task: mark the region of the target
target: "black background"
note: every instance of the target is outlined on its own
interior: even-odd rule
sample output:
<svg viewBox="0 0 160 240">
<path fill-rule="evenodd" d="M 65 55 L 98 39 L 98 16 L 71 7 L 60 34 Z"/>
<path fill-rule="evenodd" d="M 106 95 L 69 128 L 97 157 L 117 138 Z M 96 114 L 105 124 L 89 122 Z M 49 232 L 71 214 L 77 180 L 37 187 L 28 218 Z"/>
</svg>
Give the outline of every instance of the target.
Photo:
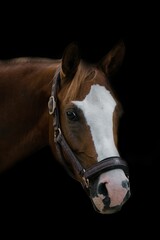
<svg viewBox="0 0 160 240">
<path fill-rule="evenodd" d="M 120 4 L 111 6 L 107 1 L 104 5 L 89 5 L 74 2 L 74 5 L 49 3 L 45 5 L 29 6 L 23 3 L 16 8 L 10 5 L 1 8 L 0 35 L 0 58 L 5 59 L 14 57 L 31 56 L 61 58 L 64 49 L 71 41 L 77 41 L 80 47 L 82 57 L 91 62 L 96 62 L 108 52 L 114 44 L 123 39 L 126 46 L 126 54 L 123 65 L 113 80 L 113 85 L 124 108 L 124 114 L 120 122 L 119 139 L 119 146 L 121 154 L 129 163 L 132 196 L 120 212 L 113 215 L 101 215 L 94 211 L 90 201 L 79 183 L 69 177 L 65 171 L 54 160 L 49 148 L 47 147 L 21 162 L 5 173 L 0 176 L 0 212 L 1 228 L 6 235 L 10 234 L 23 237 L 30 235 L 40 236 L 45 235 L 46 239 L 58 237 L 82 237 L 94 236 L 101 237 L 122 237 L 126 239 L 130 236 L 137 236 L 146 234 L 155 233 L 156 216 L 158 215 L 158 197 L 157 176 L 160 143 L 159 136 L 159 91 L 158 82 L 159 78 L 158 71 L 159 56 L 158 51 L 158 18 L 156 6 L 146 6 Z"/>
</svg>

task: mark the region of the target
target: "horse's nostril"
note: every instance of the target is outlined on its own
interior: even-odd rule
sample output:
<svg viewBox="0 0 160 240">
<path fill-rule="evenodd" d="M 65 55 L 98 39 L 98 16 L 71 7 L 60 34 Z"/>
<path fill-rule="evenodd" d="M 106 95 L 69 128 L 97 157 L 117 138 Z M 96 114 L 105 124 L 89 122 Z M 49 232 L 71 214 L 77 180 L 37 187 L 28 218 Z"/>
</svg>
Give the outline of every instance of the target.
<svg viewBox="0 0 160 240">
<path fill-rule="evenodd" d="M 129 189 L 129 181 L 128 180 L 124 180 L 123 182 L 122 180 L 122 187 L 126 189 Z"/>
<path fill-rule="evenodd" d="M 109 207 L 110 203 L 110 199 L 108 195 L 108 192 L 106 187 L 106 183 L 100 183 L 98 187 L 98 193 L 103 195 L 104 196 L 103 200 L 102 200 L 104 205 L 107 207 Z"/>
<path fill-rule="evenodd" d="M 108 192 L 106 188 L 105 183 L 100 183 L 98 187 L 98 192 L 99 194 L 103 194 L 104 196 L 108 196 Z"/>
</svg>

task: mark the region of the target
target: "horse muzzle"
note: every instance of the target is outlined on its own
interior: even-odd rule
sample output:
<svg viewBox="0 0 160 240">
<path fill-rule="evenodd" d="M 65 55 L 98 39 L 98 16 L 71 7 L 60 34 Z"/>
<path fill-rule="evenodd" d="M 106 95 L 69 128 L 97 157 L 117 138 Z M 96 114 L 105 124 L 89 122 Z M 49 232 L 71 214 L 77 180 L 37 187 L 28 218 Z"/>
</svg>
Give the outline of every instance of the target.
<svg viewBox="0 0 160 240">
<path fill-rule="evenodd" d="M 131 194 L 130 193 L 130 186 L 128 177 L 127 177 L 122 169 L 114 169 L 103 173 L 97 178 L 93 180 L 90 184 L 89 191 L 89 195 L 96 211 L 103 214 L 109 214 L 114 213 L 120 210 L 123 205 L 129 198 Z"/>
</svg>

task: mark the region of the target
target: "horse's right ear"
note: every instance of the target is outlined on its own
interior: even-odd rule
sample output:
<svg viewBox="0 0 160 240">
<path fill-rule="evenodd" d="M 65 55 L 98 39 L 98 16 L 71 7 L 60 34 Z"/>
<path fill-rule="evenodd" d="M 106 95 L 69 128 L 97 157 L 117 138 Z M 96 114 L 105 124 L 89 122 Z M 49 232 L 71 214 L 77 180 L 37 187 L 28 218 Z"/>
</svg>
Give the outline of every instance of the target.
<svg viewBox="0 0 160 240">
<path fill-rule="evenodd" d="M 98 66 L 101 67 L 104 72 L 109 76 L 111 76 L 116 73 L 119 68 L 121 65 L 123 61 L 125 53 L 125 45 L 123 41 L 124 40 L 120 40 L 110 51 L 99 63 Z"/>
<path fill-rule="evenodd" d="M 80 61 L 80 55 L 78 45 L 74 42 L 73 42 L 69 44 L 64 51 L 62 58 L 62 63 L 61 76 L 67 80 L 71 80 L 76 72 Z"/>
</svg>

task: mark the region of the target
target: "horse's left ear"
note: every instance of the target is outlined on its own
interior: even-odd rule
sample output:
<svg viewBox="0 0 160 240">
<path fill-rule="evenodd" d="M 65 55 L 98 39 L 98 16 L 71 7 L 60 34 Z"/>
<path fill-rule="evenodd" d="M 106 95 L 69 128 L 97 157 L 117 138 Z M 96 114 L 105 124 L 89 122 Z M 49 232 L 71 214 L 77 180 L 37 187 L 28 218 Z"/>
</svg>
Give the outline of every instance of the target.
<svg viewBox="0 0 160 240">
<path fill-rule="evenodd" d="M 73 42 L 69 44 L 64 51 L 62 58 L 62 77 L 65 77 L 65 79 L 69 80 L 73 78 L 74 74 L 75 74 L 78 67 L 80 61 L 80 57 L 79 48 L 77 44 L 78 43 Z"/>
<path fill-rule="evenodd" d="M 108 54 L 99 62 L 98 66 L 100 66 L 105 73 L 109 76 L 110 76 L 116 73 L 118 69 L 122 63 L 124 58 L 125 52 L 125 46 L 123 41 L 121 40 L 118 44 L 114 46 Z"/>
</svg>

